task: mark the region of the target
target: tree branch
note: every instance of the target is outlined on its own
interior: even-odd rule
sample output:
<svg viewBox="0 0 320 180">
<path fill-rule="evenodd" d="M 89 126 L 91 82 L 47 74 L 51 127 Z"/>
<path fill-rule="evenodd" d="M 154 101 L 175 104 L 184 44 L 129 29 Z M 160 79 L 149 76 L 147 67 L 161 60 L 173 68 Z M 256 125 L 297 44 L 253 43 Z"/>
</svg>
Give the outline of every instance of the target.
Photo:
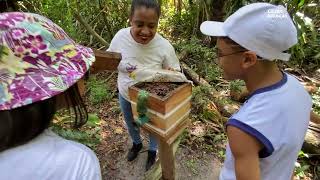
<svg viewBox="0 0 320 180">
<path fill-rule="evenodd" d="M 92 29 L 88 23 L 81 17 L 79 13 L 75 11 L 74 13 L 74 17 L 81 23 L 90 34 L 98 40 L 101 44 L 105 46 L 109 46 L 109 43 L 103 39 L 100 35 L 95 32 L 94 29 Z"/>
</svg>

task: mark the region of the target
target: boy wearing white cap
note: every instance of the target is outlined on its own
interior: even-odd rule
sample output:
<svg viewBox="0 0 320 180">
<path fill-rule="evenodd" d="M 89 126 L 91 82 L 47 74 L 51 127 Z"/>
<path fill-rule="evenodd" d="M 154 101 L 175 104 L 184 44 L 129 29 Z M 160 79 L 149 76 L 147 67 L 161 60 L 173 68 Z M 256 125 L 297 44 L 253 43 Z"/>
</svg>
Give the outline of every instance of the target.
<svg viewBox="0 0 320 180">
<path fill-rule="evenodd" d="M 219 66 L 224 70 L 224 78 L 231 80 L 240 79 L 244 80 L 247 88 L 251 94 L 238 112 L 233 115 L 226 124 L 229 141 L 227 148 L 225 163 L 220 175 L 220 180 L 256 180 L 260 179 L 265 180 L 286 180 L 291 179 L 298 153 L 302 146 L 308 126 L 312 104 L 311 98 L 302 85 L 293 77 L 279 70 L 274 60 L 279 60 L 288 61 L 291 55 L 283 52 L 297 43 L 297 31 L 286 9 L 282 6 L 277 6 L 266 3 L 254 3 L 241 8 L 223 22 L 217 22 L 207 21 L 203 23 L 200 28 L 203 33 L 210 36 L 218 36 L 217 42 Z"/>
</svg>

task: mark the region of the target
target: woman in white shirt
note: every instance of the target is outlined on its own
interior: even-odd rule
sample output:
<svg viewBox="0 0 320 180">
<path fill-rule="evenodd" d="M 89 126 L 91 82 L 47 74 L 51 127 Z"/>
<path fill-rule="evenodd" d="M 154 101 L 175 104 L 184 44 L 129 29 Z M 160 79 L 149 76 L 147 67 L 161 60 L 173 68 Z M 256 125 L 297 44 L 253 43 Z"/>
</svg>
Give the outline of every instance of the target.
<svg viewBox="0 0 320 180">
<path fill-rule="evenodd" d="M 127 155 L 127 160 L 132 161 L 136 158 L 142 148 L 142 142 L 139 129 L 135 127 L 133 123 L 134 121 L 128 94 L 128 87 L 132 85 L 136 82 L 135 75 L 136 70 L 147 69 L 157 70 L 158 69 L 166 69 L 180 71 L 180 66 L 173 47 L 170 42 L 157 33 L 157 28 L 160 15 L 160 7 L 155 0 L 133 0 L 131 6 L 130 27 L 119 30 L 112 40 L 108 51 L 111 51 L 121 53 L 122 59 L 118 67 L 119 72 L 118 75 L 119 102 L 128 130 L 130 136 L 132 140 L 133 144 Z M 149 170 L 155 161 L 157 152 L 157 139 L 153 136 L 149 134 L 149 141 L 148 156 L 146 164 L 146 170 Z"/>
</svg>

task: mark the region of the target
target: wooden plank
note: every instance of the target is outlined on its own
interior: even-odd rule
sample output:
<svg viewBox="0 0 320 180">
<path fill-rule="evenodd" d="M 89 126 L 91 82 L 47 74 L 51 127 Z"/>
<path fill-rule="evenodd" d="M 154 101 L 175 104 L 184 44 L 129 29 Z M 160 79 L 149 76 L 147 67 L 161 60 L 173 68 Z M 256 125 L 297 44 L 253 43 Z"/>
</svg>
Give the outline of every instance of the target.
<svg viewBox="0 0 320 180">
<path fill-rule="evenodd" d="M 165 120 L 165 129 L 169 129 L 171 126 L 175 124 L 178 119 L 178 118 L 183 117 L 187 112 L 188 114 L 191 108 L 191 102 L 189 102 L 187 103 L 181 107 L 177 111 L 173 113 L 166 119 Z"/>
<path fill-rule="evenodd" d="M 182 117 L 190 110 L 191 106 L 191 102 L 187 102 L 165 119 L 163 117 L 159 117 L 155 111 L 152 112 L 150 111 L 147 112 L 147 116 L 150 118 L 150 122 L 149 123 L 156 127 L 161 129 L 165 131 L 168 129 L 178 120 L 177 117 Z M 134 117 L 137 117 L 138 115 L 136 107 L 136 104 L 131 104 L 132 110 Z"/>
<path fill-rule="evenodd" d="M 155 164 L 156 165 L 153 165 L 152 169 L 151 169 L 145 173 L 144 178 L 144 180 L 160 180 L 162 175 L 162 171 L 160 161 L 159 159 Z M 173 147 L 174 159 L 175 160 L 176 153 L 179 147 L 179 146 L 181 139 L 182 138 L 178 138 L 173 142 L 172 149 Z"/>
<path fill-rule="evenodd" d="M 174 180 L 176 179 L 175 172 L 175 157 L 173 149 L 173 144 L 167 144 L 166 141 L 159 140 L 159 156 L 161 165 L 162 173 L 162 179 L 165 180 Z"/>
<path fill-rule="evenodd" d="M 177 125 L 169 131 L 165 133 L 164 133 L 160 131 L 156 128 L 153 126 L 149 124 L 148 125 L 144 125 L 143 124 L 142 129 L 145 130 L 150 133 L 154 135 L 159 139 L 163 140 L 164 141 L 172 141 L 175 139 L 169 137 L 176 137 L 189 125 L 190 121 L 191 120 L 187 117 L 183 119 Z"/>
<path fill-rule="evenodd" d="M 80 79 L 77 83 L 77 84 L 79 91 L 81 97 L 82 95 L 82 98 L 85 94 L 85 88 L 86 90 L 85 85 L 85 81 L 82 79 Z"/>
<path fill-rule="evenodd" d="M 113 70 L 113 71 L 117 70 L 117 68 L 119 64 L 121 59 L 121 55 L 120 53 L 110 52 L 99 50 L 94 50 L 94 52 L 96 60 L 93 64 L 90 70 L 91 73 L 97 73 L 101 71 L 108 70 Z"/>
<path fill-rule="evenodd" d="M 187 98 L 192 95 L 192 87 L 190 83 L 186 83 L 181 86 L 173 91 L 170 97 L 166 100 L 165 105 L 165 113 L 167 113 L 171 111 L 171 109 L 172 109 L 182 102 Z"/>
<path fill-rule="evenodd" d="M 147 104 L 148 108 L 149 108 L 160 113 L 164 115 L 169 112 L 176 106 L 183 101 L 192 94 L 192 87 L 190 83 L 183 83 L 183 84 L 179 86 L 179 87 L 172 91 L 170 95 L 164 98 L 162 98 L 153 94 L 150 94 L 149 97 Z M 142 83 L 138 83 L 128 88 L 130 89 L 129 90 L 129 96 L 131 101 L 136 102 L 137 102 L 138 93 L 142 89 L 135 87 L 140 85 Z"/>
<path fill-rule="evenodd" d="M 171 133 L 173 134 L 170 134 L 168 139 L 165 141 L 169 144 L 170 144 L 175 141 L 176 141 L 176 140 L 183 132 L 189 125 L 191 122 L 191 121 L 189 118 L 181 124 L 177 128 L 176 130 Z"/>
<path fill-rule="evenodd" d="M 164 101 L 157 96 L 153 94 L 149 94 L 148 100 L 147 103 L 148 108 L 149 108 L 163 114 L 165 114 L 165 106 Z M 138 94 L 141 89 L 138 88 L 134 86 L 130 86 L 132 87 L 129 87 L 129 96 L 131 101 L 136 102 L 137 102 Z"/>
</svg>

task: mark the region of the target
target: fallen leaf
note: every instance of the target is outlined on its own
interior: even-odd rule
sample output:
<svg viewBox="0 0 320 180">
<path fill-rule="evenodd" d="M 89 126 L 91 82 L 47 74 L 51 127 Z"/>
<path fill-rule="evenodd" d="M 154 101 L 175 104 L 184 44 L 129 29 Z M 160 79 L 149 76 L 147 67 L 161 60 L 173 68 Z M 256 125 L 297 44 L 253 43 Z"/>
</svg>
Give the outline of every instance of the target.
<svg viewBox="0 0 320 180">
<path fill-rule="evenodd" d="M 116 128 L 115 131 L 116 134 L 122 134 L 123 132 L 122 128 Z"/>
</svg>

